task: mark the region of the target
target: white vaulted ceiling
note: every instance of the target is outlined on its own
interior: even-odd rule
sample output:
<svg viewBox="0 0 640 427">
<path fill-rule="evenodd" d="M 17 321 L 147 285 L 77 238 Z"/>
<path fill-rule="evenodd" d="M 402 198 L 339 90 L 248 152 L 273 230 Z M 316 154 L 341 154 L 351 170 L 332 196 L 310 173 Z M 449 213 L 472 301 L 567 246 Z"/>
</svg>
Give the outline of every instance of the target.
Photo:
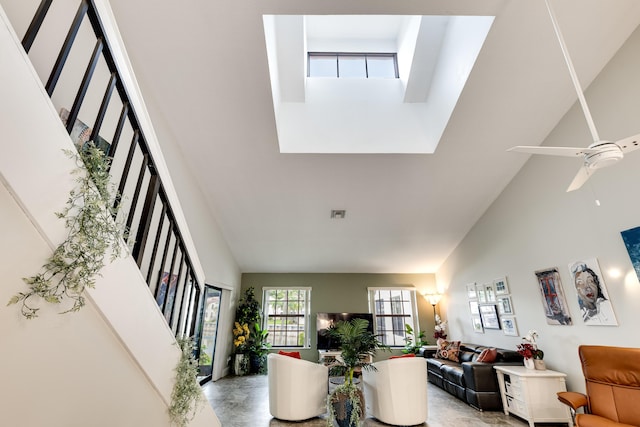
<svg viewBox="0 0 640 427">
<path fill-rule="evenodd" d="M 265 20 L 265 36 L 280 153 L 430 154 L 435 151 L 493 22 L 493 16 L 309 15 L 266 15 Z M 399 79 L 306 78 L 306 51 L 313 52 L 360 52 L 397 53 Z"/>
<path fill-rule="evenodd" d="M 577 99 L 543 0 L 350 0 L 193 0 L 188 2 L 132 0 L 111 0 L 112 8 L 160 140 L 175 141 L 214 214 L 239 265 L 243 272 L 380 272 L 413 273 L 434 272 L 525 163 L 527 156 L 504 151 L 513 145 L 539 145 Z M 332 15 L 495 16 L 490 29 L 457 99 L 452 105 L 433 154 L 366 153 L 281 153 L 277 118 L 281 113 L 274 102 L 264 23 L 266 15 Z M 640 22 L 640 3 L 636 0 L 557 0 L 553 2 L 579 77 L 586 88 Z M 322 133 L 328 144 L 342 134 L 355 135 L 351 120 L 339 120 L 325 112 L 325 121 L 306 126 L 293 139 L 313 139 Z M 425 118 L 416 118 L 411 128 L 370 119 L 369 127 L 386 124 L 400 142 L 414 138 L 441 110 L 437 109 Z M 418 78 L 410 88 L 423 93 L 444 89 L 431 87 Z M 566 141 L 566 145 L 587 146 L 590 142 L 585 124 L 584 140 Z M 294 73 L 282 82 L 304 84 L 304 76 Z M 294 88 L 288 95 L 302 103 L 307 93 Z M 331 209 L 346 209 L 345 219 L 330 218 Z M 401 108 L 420 99 L 404 98 Z M 607 140 L 627 135 L 600 135 Z M 558 191 L 564 192 L 566 182 L 558 182 Z M 388 132 L 373 132 L 389 140 Z"/>
</svg>

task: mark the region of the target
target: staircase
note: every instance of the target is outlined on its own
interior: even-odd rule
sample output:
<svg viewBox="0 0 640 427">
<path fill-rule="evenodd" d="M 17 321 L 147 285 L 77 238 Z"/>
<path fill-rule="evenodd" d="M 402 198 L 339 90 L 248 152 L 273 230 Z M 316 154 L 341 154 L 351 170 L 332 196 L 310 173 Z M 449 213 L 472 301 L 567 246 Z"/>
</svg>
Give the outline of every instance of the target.
<svg viewBox="0 0 640 427">
<path fill-rule="evenodd" d="M 38 272 L 43 262 L 66 236 L 64 223 L 53 214 L 63 208 L 73 183 L 70 173 L 75 164 L 62 151 L 76 149 L 60 117 L 61 109 L 65 106 L 74 124 L 76 118 L 95 130 L 107 128 L 110 119 L 116 129 L 122 115 L 138 123 L 129 124 L 131 141 L 119 143 L 113 132 L 105 139 L 119 162 L 114 161 L 114 174 L 128 200 L 124 212 L 138 239 L 132 255 L 115 261 L 104 268 L 95 288 L 88 291 L 87 306 L 77 313 L 59 315 L 63 308 L 44 304 L 37 319 L 25 320 L 15 306 L 4 307 L 0 312 L 0 373 L 3 395 L 0 404 L 0 425 L 35 427 L 106 426 L 169 426 L 167 408 L 170 403 L 174 371 L 179 355 L 174 336 L 196 334 L 198 304 L 203 274 L 171 184 L 162 158 L 148 121 L 133 80 L 133 89 L 124 85 L 131 77 L 126 75 L 114 78 L 106 67 L 108 85 L 114 93 L 124 91 L 131 97 L 120 104 L 137 113 L 104 114 L 101 124 L 97 122 L 109 88 L 98 92 L 88 84 L 83 102 L 78 103 L 78 86 L 69 83 L 78 72 L 62 71 L 55 86 L 42 70 L 53 37 L 38 35 L 31 44 L 31 53 L 27 55 L 23 46 L 24 36 L 18 36 L 4 9 L 0 8 L 0 235 L 0 269 L 3 279 L 0 288 L 0 301 L 8 301 L 11 296 L 26 289 L 22 279 Z M 220 426 L 219 421 L 209 406 L 205 404 L 190 426 Z M 172 300 L 158 298 L 163 292 L 162 272 L 177 278 Z M 55 4 L 81 3 L 80 8 L 97 6 L 92 2 L 63 1 Z M 34 10 L 33 2 L 22 0 L 17 7 Z M 90 51 L 111 49 L 92 43 Z M 80 34 L 92 28 L 85 23 L 80 26 Z M 15 14 L 16 20 L 24 27 L 23 15 Z M 84 83 L 87 68 L 83 67 L 79 75 Z M 170 287 L 164 286 L 164 296 L 170 295 Z M 68 64 L 78 62 L 71 53 Z M 104 134 L 96 131 L 92 138 Z"/>
</svg>

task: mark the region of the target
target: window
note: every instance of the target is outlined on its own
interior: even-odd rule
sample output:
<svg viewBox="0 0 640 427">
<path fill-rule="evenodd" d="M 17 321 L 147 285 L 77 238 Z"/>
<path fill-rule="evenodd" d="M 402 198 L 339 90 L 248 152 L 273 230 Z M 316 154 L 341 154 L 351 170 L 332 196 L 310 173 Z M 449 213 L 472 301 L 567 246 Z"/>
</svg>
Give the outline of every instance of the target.
<svg viewBox="0 0 640 427">
<path fill-rule="evenodd" d="M 414 330 L 419 330 L 417 312 L 417 308 L 414 288 L 369 288 L 369 302 L 374 318 L 375 333 L 379 335 L 381 341 L 386 345 L 393 347 L 401 347 L 405 345 L 405 324 L 411 325 Z"/>
<path fill-rule="evenodd" d="M 268 341 L 274 347 L 309 347 L 309 336 L 308 332 L 311 288 L 263 288 L 263 317 L 265 321 L 265 329 L 269 332 Z"/>
<path fill-rule="evenodd" d="M 328 77 L 351 78 L 399 78 L 397 64 L 397 55 L 394 53 L 330 53 L 308 52 L 308 77 Z"/>
</svg>

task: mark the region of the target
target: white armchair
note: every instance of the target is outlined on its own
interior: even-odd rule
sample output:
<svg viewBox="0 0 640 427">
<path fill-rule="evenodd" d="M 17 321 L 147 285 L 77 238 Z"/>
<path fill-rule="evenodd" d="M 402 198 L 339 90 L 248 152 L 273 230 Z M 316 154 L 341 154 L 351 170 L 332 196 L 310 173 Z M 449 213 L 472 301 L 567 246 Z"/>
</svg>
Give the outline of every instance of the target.
<svg viewBox="0 0 640 427">
<path fill-rule="evenodd" d="M 271 415 L 278 419 L 289 421 L 300 421 L 315 417 L 325 413 L 328 391 L 328 368 L 323 365 L 279 354 L 271 353 L 268 358 L 269 407 Z"/>
<path fill-rule="evenodd" d="M 427 421 L 427 371 L 426 360 L 421 357 L 407 357 L 386 360 L 374 363 L 376 370 L 363 370 L 363 383 L 367 413 L 382 422 L 393 425 L 410 426 L 421 424 Z"/>
</svg>

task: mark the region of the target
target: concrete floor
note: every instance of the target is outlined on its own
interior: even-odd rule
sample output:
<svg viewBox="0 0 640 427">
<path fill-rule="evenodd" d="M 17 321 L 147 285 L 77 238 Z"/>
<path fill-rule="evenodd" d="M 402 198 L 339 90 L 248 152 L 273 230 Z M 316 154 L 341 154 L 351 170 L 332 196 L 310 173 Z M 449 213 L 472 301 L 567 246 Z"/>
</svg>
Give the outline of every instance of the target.
<svg viewBox="0 0 640 427">
<path fill-rule="evenodd" d="M 209 382 L 203 386 L 203 391 L 218 417 L 224 427 L 327 427 L 327 419 L 322 417 L 302 422 L 286 422 L 275 419 L 269 414 L 268 383 L 266 374 L 239 377 L 229 376 L 214 382 Z M 529 425 L 517 418 L 493 411 L 480 412 L 450 395 L 437 387 L 428 383 L 428 422 L 422 425 L 430 427 L 472 427 L 495 426 L 525 427 Z M 386 425 L 372 418 L 366 418 L 361 427 L 377 427 Z"/>
</svg>

